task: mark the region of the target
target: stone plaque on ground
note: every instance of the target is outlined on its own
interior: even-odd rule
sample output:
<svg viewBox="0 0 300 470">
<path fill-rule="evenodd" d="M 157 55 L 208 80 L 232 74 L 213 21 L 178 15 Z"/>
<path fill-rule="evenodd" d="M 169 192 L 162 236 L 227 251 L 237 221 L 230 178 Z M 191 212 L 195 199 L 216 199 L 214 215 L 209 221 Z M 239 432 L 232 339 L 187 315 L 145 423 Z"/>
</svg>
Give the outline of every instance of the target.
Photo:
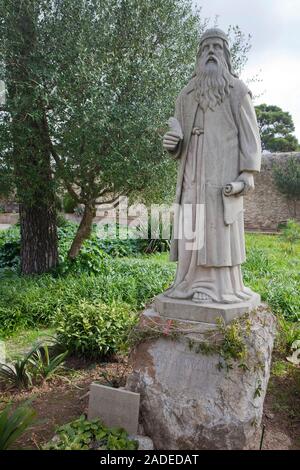
<svg viewBox="0 0 300 470">
<path fill-rule="evenodd" d="M 139 413 L 140 395 L 136 393 L 122 389 L 118 389 L 95 383 L 92 383 L 90 389 L 90 393 L 88 413 L 88 419 L 91 420 L 98 417 L 107 427 L 120 427 L 125 429 L 130 434 L 137 434 Z"/>
</svg>

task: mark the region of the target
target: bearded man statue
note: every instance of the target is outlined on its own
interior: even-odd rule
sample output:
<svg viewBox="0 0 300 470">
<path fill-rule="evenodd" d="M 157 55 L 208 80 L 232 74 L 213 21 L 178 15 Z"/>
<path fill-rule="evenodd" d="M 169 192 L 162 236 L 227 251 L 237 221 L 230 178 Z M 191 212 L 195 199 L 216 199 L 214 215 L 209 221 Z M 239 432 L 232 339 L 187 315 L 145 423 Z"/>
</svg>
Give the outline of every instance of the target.
<svg viewBox="0 0 300 470">
<path fill-rule="evenodd" d="M 163 295 L 169 298 L 189 300 L 200 304 L 214 303 L 233 304 L 247 301 L 256 294 L 244 286 L 241 271 L 241 265 L 245 260 L 244 224 L 243 215 L 243 195 L 254 188 L 254 174 L 260 171 L 261 159 L 261 146 L 258 127 L 250 92 L 244 83 L 233 74 L 227 35 L 222 30 L 214 28 L 206 30 L 201 38 L 197 58 L 195 73 L 191 80 L 178 96 L 175 116 L 169 120 L 170 129 L 163 138 L 163 146 L 179 163 L 176 197 L 173 238 L 171 246 L 171 260 L 178 261 L 176 277 L 173 285 Z"/>
</svg>

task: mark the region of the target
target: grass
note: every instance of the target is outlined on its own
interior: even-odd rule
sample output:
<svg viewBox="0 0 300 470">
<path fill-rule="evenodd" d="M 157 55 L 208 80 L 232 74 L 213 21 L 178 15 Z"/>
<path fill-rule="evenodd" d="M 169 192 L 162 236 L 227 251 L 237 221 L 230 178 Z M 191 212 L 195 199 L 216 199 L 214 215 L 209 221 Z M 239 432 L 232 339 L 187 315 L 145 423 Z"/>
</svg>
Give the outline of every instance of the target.
<svg viewBox="0 0 300 470">
<path fill-rule="evenodd" d="M 46 338 L 55 334 L 55 330 L 52 328 L 37 328 L 33 329 L 19 331 L 14 335 L 5 341 L 5 348 L 7 361 L 13 361 L 27 352 L 31 349 L 33 345 Z"/>
<path fill-rule="evenodd" d="M 48 328 L 53 326 L 53 319 L 58 309 L 67 305 L 86 301 L 90 303 L 103 302 L 110 304 L 114 302 L 125 302 L 135 311 L 143 308 L 156 295 L 161 292 L 172 282 L 176 267 L 175 263 L 169 263 L 167 252 L 158 254 L 124 258 L 105 258 L 99 266 L 100 272 L 89 272 L 89 266 L 97 256 L 94 255 L 79 273 L 66 273 L 60 276 L 44 275 L 37 277 L 24 277 L 14 274 L 0 279 L 0 338 L 7 338 L 19 331 L 43 327 Z M 261 294 L 263 301 L 267 302 L 275 313 L 297 323 L 300 321 L 300 243 L 294 244 L 292 252 L 288 244 L 279 235 L 251 234 L 246 234 L 247 260 L 243 267 L 245 284 Z"/>
<path fill-rule="evenodd" d="M 269 383 L 268 392 L 272 397 L 273 408 L 274 412 L 287 415 L 297 427 L 300 422 L 300 368 L 294 366 L 286 361 L 275 352 L 275 356 L 273 362 L 271 374 L 271 378 Z"/>
<path fill-rule="evenodd" d="M 0 280 L 0 317 L 6 315 L 10 330 L 5 342 L 8 359 L 14 359 L 29 349 L 37 341 L 56 332 L 51 326 L 51 319 L 57 308 L 71 304 L 79 304 L 83 300 L 92 303 L 100 300 L 109 303 L 116 301 L 128 302 L 133 312 L 143 308 L 158 293 L 164 290 L 170 283 L 174 276 L 176 265 L 169 262 L 169 254 L 159 253 L 154 255 L 119 259 L 112 259 L 102 273 L 90 276 L 86 271 L 81 274 L 66 274 L 60 277 L 54 277 L 50 275 L 28 278 L 17 276 Z M 300 243 L 293 244 L 293 249 L 278 235 L 273 235 L 246 233 L 247 261 L 243 266 L 245 284 L 261 294 L 263 300 L 269 303 L 273 311 L 281 318 L 279 335 L 273 357 L 273 363 L 268 392 L 270 404 L 277 418 L 282 420 L 283 424 L 293 429 L 299 428 L 300 414 L 300 369 L 286 361 L 292 342 L 300 336 Z M 92 370 L 89 369 L 94 362 L 88 361 L 82 372 L 73 372 L 79 375 L 78 382 L 82 374 L 87 374 L 87 382 L 91 381 Z M 24 317 L 31 319 L 28 323 L 22 324 Z M 298 432 L 293 431 L 295 440 L 299 438 Z M 69 371 L 68 379 L 72 379 Z"/>
<path fill-rule="evenodd" d="M 106 264 L 102 266 L 102 272 L 97 275 L 90 275 L 86 272 L 77 275 L 69 274 L 57 277 L 49 275 L 44 275 L 37 277 L 27 277 L 17 276 L 1 280 L 0 285 L 0 338 L 4 339 L 16 333 L 17 330 L 32 329 L 38 326 L 51 327 L 57 311 L 71 304 L 78 304 L 82 301 L 94 304 L 101 302 L 112 304 L 116 302 L 127 303 L 131 308 L 133 312 L 143 308 L 153 297 L 164 290 L 171 283 L 175 270 L 174 264 L 169 264 L 156 261 L 149 257 L 143 258 L 127 258 L 117 259 L 109 258 Z"/>
<path fill-rule="evenodd" d="M 292 252 L 290 249 L 290 244 L 286 242 L 278 235 L 273 235 L 251 234 L 246 234 L 247 260 L 243 266 L 244 278 L 244 282 L 255 291 L 261 294 L 262 300 L 267 302 L 270 306 L 274 313 L 281 314 L 286 318 L 293 321 L 300 321 L 300 243 L 294 244 Z"/>
</svg>

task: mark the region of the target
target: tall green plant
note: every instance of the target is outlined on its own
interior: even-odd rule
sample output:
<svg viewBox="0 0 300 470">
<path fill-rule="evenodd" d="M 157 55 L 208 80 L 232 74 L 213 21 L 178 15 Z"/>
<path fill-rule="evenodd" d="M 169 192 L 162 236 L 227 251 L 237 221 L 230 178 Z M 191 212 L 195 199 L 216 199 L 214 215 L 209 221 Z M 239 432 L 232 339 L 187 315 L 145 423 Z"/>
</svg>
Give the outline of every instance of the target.
<svg viewBox="0 0 300 470">
<path fill-rule="evenodd" d="M 300 158 L 295 156 L 293 157 L 287 157 L 286 161 L 279 164 L 274 165 L 273 170 L 273 175 L 275 183 L 279 191 L 285 195 L 288 200 L 292 203 L 292 217 L 295 218 L 297 217 L 297 205 L 300 200 Z"/>
<path fill-rule="evenodd" d="M 21 389 L 24 388 L 28 388 L 34 384 L 38 384 L 56 374 L 62 366 L 65 359 L 68 353 L 68 351 L 54 355 L 50 353 L 48 343 L 39 343 L 32 348 L 23 358 L 17 360 L 11 365 L 0 363 L 0 381 L 6 389 L 15 388 Z"/>
<path fill-rule="evenodd" d="M 300 223 L 294 220 L 288 220 L 288 221 L 285 227 L 283 227 L 282 231 L 282 235 L 281 235 L 283 240 L 288 243 L 290 253 L 292 253 L 294 249 L 296 243 L 300 241 Z"/>
<path fill-rule="evenodd" d="M 18 439 L 33 422 L 36 416 L 36 412 L 31 408 L 27 405 L 21 405 L 12 412 L 12 405 L 8 405 L 0 414 L 0 450 L 5 450 L 9 449 L 14 442 Z"/>
</svg>

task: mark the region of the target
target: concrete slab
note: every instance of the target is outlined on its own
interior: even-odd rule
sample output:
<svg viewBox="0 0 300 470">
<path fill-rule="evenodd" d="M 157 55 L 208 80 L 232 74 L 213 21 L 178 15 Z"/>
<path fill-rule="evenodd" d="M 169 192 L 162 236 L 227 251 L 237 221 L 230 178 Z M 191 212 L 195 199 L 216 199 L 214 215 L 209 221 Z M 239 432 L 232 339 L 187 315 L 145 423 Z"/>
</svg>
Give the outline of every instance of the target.
<svg viewBox="0 0 300 470">
<path fill-rule="evenodd" d="M 120 427 L 125 429 L 130 434 L 137 434 L 138 428 L 139 409 L 140 399 L 140 394 L 123 389 L 119 389 L 106 386 L 96 383 L 92 383 L 90 389 L 88 416 L 89 420 L 96 418 L 100 418 L 107 427 Z"/>
<path fill-rule="evenodd" d="M 209 304 L 198 304 L 190 300 L 184 300 L 174 299 L 167 297 L 163 294 L 157 296 L 154 301 L 155 310 L 162 316 L 172 319 L 184 320 L 209 323 L 215 323 L 218 318 L 222 317 L 226 324 L 231 322 L 235 318 L 239 317 L 253 310 L 260 305 L 261 299 L 259 294 L 254 293 L 250 300 L 233 304 L 207 303 Z"/>
</svg>

